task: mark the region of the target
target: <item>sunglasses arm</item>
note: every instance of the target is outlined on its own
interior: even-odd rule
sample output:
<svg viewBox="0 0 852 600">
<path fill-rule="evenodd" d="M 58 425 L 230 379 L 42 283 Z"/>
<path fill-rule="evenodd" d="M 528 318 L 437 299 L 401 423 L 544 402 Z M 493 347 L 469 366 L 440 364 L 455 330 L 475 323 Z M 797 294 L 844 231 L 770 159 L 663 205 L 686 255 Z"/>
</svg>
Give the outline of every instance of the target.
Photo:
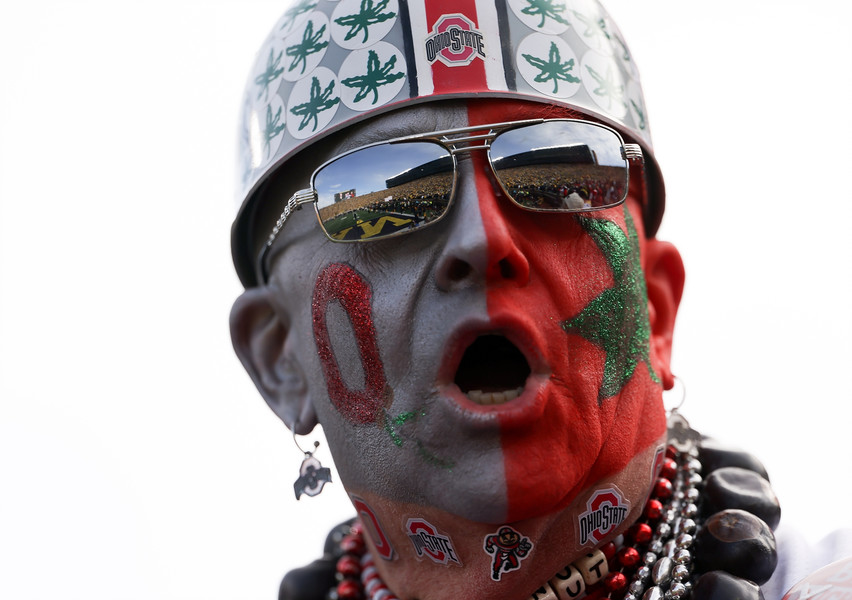
<svg viewBox="0 0 852 600">
<path fill-rule="evenodd" d="M 318 198 L 316 192 L 313 188 L 307 188 L 296 192 L 290 197 L 266 242 L 267 247 L 271 246 L 288 218 L 293 211 L 300 209 L 302 205 L 316 202 Z"/>
<path fill-rule="evenodd" d="M 639 161 L 640 164 L 644 164 L 644 156 L 641 148 L 638 144 L 626 143 L 622 147 L 622 156 L 625 160 L 632 161 Z"/>
<path fill-rule="evenodd" d="M 258 260 L 258 266 L 261 273 L 261 280 L 265 281 L 267 277 L 266 266 L 266 256 L 286 221 L 294 210 L 299 210 L 303 204 L 315 203 L 318 200 L 316 191 L 312 188 L 306 188 L 298 191 L 291 196 L 287 202 L 271 233 L 262 248 Z"/>
</svg>

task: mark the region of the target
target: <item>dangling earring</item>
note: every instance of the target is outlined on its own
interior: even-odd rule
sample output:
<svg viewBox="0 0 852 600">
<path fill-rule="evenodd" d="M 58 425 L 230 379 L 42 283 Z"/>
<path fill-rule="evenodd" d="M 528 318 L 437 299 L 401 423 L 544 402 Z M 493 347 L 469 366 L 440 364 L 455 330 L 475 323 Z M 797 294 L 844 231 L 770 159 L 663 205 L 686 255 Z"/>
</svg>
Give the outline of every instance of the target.
<svg viewBox="0 0 852 600">
<path fill-rule="evenodd" d="M 696 447 L 701 440 L 701 435 L 691 427 L 686 419 L 681 414 L 679 410 L 685 402 L 686 396 L 686 392 L 685 385 L 680 378 L 674 376 L 675 388 L 679 383 L 680 391 L 679 398 L 676 404 L 670 409 L 666 408 L 667 417 L 668 440 L 670 445 L 674 446 L 679 452 L 686 452 Z"/>
<path fill-rule="evenodd" d="M 295 426 L 294 422 L 293 433 L 293 440 L 299 450 L 304 453 L 305 457 L 301 464 L 299 472 L 299 477 L 294 484 L 294 489 L 297 501 L 303 493 L 312 497 L 318 495 L 322 490 L 324 485 L 331 482 L 331 472 L 329 468 L 323 467 L 318 459 L 313 456 L 313 452 L 303 450 L 296 439 Z M 320 444 L 320 441 L 314 441 L 314 452 Z"/>
</svg>

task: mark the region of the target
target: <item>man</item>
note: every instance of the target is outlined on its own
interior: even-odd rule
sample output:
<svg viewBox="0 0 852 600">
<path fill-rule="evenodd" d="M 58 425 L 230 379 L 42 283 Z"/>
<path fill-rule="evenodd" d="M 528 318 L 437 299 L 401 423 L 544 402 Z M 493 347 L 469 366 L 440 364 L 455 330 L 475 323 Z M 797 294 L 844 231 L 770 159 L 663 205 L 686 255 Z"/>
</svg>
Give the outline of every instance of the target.
<svg viewBox="0 0 852 600">
<path fill-rule="evenodd" d="M 732 589 L 751 597 L 775 566 L 774 539 L 764 520 L 777 525 L 777 504 L 761 476 L 736 472 L 737 482 L 721 489 L 763 491 L 757 517 L 727 513 L 718 528 L 704 527 L 705 547 L 732 536 L 758 556 L 744 573 L 694 553 L 695 503 L 700 480 L 696 436 L 676 418 L 677 433 L 668 435 L 661 395 L 675 383 L 669 364 L 673 329 L 685 274 L 676 248 L 653 237 L 663 212 L 663 182 L 653 157 L 636 67 L 616 27 L 596 1 L 427 2 L 304 0 L 290 7 L 262 48 L 247 90 L 243 142 L 245 202 L 234 226 L 234 260 L 247 291 L 233 305 L 232 332 L 236 351 L 267 403 L 295 433 L 306 434 L 321 422 L 345 487 L 361 522 L 340 551 L 363 558 L 363 565 L 342 567 L 339 597 L 508 598 L 681 596 L 696 587 L 696 597 L 725 597 Z M 282 597 L 311 597 L 296 590 L 332 585 L 315 576 L 282 588 Z M 744 457 L 709 452 L 701 458 L 725 456 L 717 465 L 754 466 Z M 708 578 L 697 588 L 698 571 L 734 572 Z M 716 509 L 745 508 L 727 497 Z"/>
</svg>

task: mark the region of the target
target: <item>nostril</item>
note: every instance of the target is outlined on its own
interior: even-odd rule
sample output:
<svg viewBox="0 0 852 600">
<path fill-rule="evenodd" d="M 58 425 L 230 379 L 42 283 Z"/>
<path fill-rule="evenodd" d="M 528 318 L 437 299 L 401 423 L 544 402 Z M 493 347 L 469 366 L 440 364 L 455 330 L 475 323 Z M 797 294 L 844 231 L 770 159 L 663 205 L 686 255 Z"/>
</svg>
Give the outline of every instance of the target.
<svg viewBox="0 0 852 600">
<path fill-rule="evenodd" d="M 511 280 L 515 278 L 516 274 L 516 270 L 513 264 L 508 259 L 504 258 L 499 262 L 499 266 L 500 272 L 502 277 L 507 280 Z"/>
<path fill-rule="evenodd" d="M 447 278 L 452 282 L 458 282 L 463 280 L 471 274 L 472 268 L 470 264 L 460 259 L 453 259 L 446 272 L 447 274 Z"/>
</svg>

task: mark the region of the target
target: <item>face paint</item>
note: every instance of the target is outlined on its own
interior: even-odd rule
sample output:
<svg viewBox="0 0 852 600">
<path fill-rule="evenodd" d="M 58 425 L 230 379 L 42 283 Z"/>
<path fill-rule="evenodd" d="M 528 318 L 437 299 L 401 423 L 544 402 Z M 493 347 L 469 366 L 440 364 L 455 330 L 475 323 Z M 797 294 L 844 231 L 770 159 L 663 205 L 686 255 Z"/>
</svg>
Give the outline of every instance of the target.
<svg viewBox="0 0 852 600">
<path fill-rule="evenodd" d="M 542 215 L 520 209 L 495 192 L 483 156 L 471 156 L 482 219 L 488 237 L 490 270 L 486 275 L 488 313 L 492 324 L 514 322 L 535 345 L 551 371 L 548 383 L 539 390 L 536 400 L 541 412 L 535 420 L 522 421 L 515 412 L 499 412 L 508 501 L 508 522 L 561 510 L 593 483 L 622 470 L 634 456 L 656 443 L 666 430 L 660 384 L 649 363 L 647 301 L 640 261 L 640 239 L 626 206 L 577 217 L 557 214 Z M 521 117 L 560 116 L 519 102 L 469 102 L 469 120 L 474 125 Z"/>
<path fill-rule="evenodd" d="M 440 533 L 435 526 L 421 518 L 412 518 L 407 520 L 406 527 L 406 533 L 412 542 L 418 560 L 427 557 L 436 563 L 444 565 L 451 563 L 461 565 L 452 542 L 448 536 Z"/>
<path fill-rule="evenodd" d="M 491 567 L 491 578 L 495 581 L 499 581 L 504 573 L 520 569 L 521 561 L 528 556 L 533 547 L 532 541 L 509 526 L 503 526 L 495 533 L 486 536 L 484 540 L 484 551 L 493 556 Z"/>
<path fill-rule="evenodd" d="M 608 488 L 595 491 L 586 503 L 586 511 L 580 514 L 578 521 L 579 541 L 580 546 L 592 543 L 596 545 L 603 541 L 604 537 L 625 521 L 630 508 L 630 503 L 617 487 L 613 486 Z"/>
<path fill-rule="evenodd" d="M 385 560 L 392 560 L 396 554 L 375 513 L 363 499 L 351 493 L 350 498 L 365 529 L 374 545 L 376 554 Z"/>
<path fill-rule="evenodd" d="M 329 398 L 338 411 L 353 424 L 365 424 L 378 422 L 383 407 L 390 404 L 390 394 L 379 352 L 372 316 L 372 292 L 368 283 L 353 269 L 347 265 L 336 263 L 327 266 L 318 276 L 315 285 L 312 306 L 313 327 L 317 350 L 327 385 Z M 333 352 L 326 321 L 328 305 L 333 300 L 338 301 L 346 313 L 354 331 L 365 376 L 365 389 L 361 392 L 350 389 L 342 379 L 339 366 Z"/>
<path fill-rule="evenodd" d="M 583 228 L 592 237 L 604 256 L 612 273 L 614 286 L 603 291 L 585 307 L 579 315 L 562 323 L 562 327 L 566 332 L 578 335 L 594 343 L 603 349 L 606 355 L 603 378 L 598 399 L 600 403 L 620 392 L 632 376 L 639 361 L 648 368 L 652 381 L 660 383 L 649 362 L 649 341 L 650 331 L 647 308 L 647 293 L 640 262 L 639 245 L 635 227 L 629 211 L 625 211 L 624 215 L 627 228 L 627 235 L 613 222 L 602 219 L 577 217 Z"/>
</svg>

